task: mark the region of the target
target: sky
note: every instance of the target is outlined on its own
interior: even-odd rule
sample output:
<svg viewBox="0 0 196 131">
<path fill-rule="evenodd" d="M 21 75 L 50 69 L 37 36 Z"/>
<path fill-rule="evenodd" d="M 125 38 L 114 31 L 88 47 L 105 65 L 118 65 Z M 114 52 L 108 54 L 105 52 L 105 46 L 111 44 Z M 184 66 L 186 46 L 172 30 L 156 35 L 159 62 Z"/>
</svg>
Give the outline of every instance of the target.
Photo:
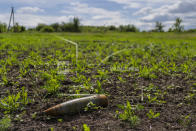
<svg viewBox="0 0 196 131">
<path fill-rule="evenodd" d="M 105 25 L 113 25 L 117 26 L 122 25 L 133 24 L 142 30 L 149 30 L 154 28 L 156 21 L 162 22 L 165 26 L 165 30 L 171 27 L 177 17 L 182 18 L 185 29 L 196 28 L 196 0 L 0 0 L 0 22 L 8 23 L 10 15 L 11 10 L 11 6 L 13 6 L 15 10 L 15 18 L 16 22 L 27 27 L 35 27 L 39 23 L 44 23 L 49 24 L 57 22 L 68 22 L 75 17 L 78 17 L 81 21 L 81 25 L 94 25 L 98 26 Z"/>
</svg>

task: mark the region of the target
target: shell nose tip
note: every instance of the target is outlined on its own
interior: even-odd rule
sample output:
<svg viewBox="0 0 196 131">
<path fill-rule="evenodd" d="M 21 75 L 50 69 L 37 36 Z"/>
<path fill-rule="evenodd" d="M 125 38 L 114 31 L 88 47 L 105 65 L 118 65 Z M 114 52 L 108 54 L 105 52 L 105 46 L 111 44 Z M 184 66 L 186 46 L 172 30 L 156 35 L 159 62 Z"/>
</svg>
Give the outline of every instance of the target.
<svg viewBox="0 0 196 131">
<path fill-rule="evenodd" d="M 103 100 L 101 100 L 101 104 L 103 107 L 107 107 L 109 102 L 108 103 L 108 99 L 106 95 L 101 94 L 99 97 Z"/>
</svg>

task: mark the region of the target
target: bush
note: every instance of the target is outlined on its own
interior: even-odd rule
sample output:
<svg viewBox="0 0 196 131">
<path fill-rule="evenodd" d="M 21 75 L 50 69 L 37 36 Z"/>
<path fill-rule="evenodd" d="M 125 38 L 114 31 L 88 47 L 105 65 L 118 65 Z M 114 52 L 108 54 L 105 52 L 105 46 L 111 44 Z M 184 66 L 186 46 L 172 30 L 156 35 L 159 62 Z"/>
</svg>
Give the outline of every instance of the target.
<svg viewBox="0 0 196 131">
<path fill-rule="evenodd" d="M 126 32 L 138 32 L 139 30 L 133 25 L 127 25 L 126 27 L 125 25 Z"/>
<path fill-rule="evenodd" d="M 14 25 L 15 26 L 10 29 L 14 32 L 23 32 L 27 29 L 23 26 L 21 26 L 17 23 Z"/>
<path fill-rule="evenodd" d="M 6 116 L 0 120 L 0 130 L 3 131 L 7 131 L 11 125 L 11 118 L 8 116 Z"/>
<path fill-rule="evenodd" d="M 68 23 L 62 22 L 62 25 L 61 23 L 60 27 L 63 32 L 80 32 L 80 22 L 79 18 L 76 17 L 73 19 L 74 20 Z"/>
<path fill-rule="evenodd" d="M 161 22 L 157 21 L 155 26 L 155 30 L 154 28 L 153 32 L 164 32 L 163 27 L 164 29 L 164 26 Z"/>
<path fill-rule="evenodd" d="M 176 20 L 173 26 L 173 31 L 176 32 L 183 32 L 184 30 L 184 26 L 182 24 L 181 26 L 182 20 L 179 16 L 177 19 L 176 17 Z"/>
<path fill-rule="evenodd" d="M 28 31 L 31 32 L 33 32 L 37 30 L 34 28 L 28 28 Z"/>
<path fill-rule="evenodd" d="M 41 23 L 37 25 L 36 28 L 37 31 L 41 31 L 42 28 L 48 25 L 44 24 Z"/>
<path fill-rule="evenodd" d="M 21 26 L 21 31 L 19 32 L 23 32 L 26 31 L 26 27 L 25 26 Z"/>
<path fill-rule="evenodd" d="M 62 22 L 61 26 L 60 26 L 62 31 L 65 32 L 73 32 L 73 24 L 72 23 L 68 23 Z"/>
<path fill-rule="evenodd" d="M 75 17 L 73 20 L 73 32 L 80 32 L 79 25 L 80 27 L 80 22 L 79 18 Z"/>
<path fill-rule="evenodd" d="M 54 31 L 57 32 L 61 32 L 62 30 L 59 23 L 54 23 L 49 26 L 53 27 Z"/>
<path fill-rule="evenodd" d="M 109 30 L 114 31 L 116 30 L 116 27 L 113 25 L 112 25 L 108 27 Z"/>
<path fill-rule="evenodd" d="M 196 32 L 196 29 L 190 29 L 185 32 L 193 33 Z"/>
<path fill-rule="evenodd" d="M 6 32 L 7 30 L 7 25 L 5 23 L 1 23 L 0 21 L 0 33 Z"/>
<path fill-rule="evenodd" d="M 139 30 L 136 26 L 132 25 L 120 25 L 119 27 L 119 31 L 122 32 L 139 32 Z"/>
<path fill-rule="evenodd" d="M 54 32 L 54 31 L 53 27 L 49 26 L 46 26 L 42 27 L 40 31 L 43 32 Z"/>
<path fill-rule="evenodd" d="M 173 32 L 173 30 L 174 29 L 170 28 L 169 27 L 168 32 Z"/>
</svg>

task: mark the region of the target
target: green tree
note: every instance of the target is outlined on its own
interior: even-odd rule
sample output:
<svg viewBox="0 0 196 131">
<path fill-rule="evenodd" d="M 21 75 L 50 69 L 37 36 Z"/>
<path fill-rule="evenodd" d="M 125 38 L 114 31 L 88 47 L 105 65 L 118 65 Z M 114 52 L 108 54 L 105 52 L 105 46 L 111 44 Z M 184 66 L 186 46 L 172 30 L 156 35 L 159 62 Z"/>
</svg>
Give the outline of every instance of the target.
<svg viewBox="0 0 196 131">
<path fill-rule="evenodd" d="M 173 32 L 173 30 L 174 29 L 170 28 L 169 27 L 168 32 Z"/>
<path fill-rule="evenodd" d="M 125 30 L 123 25 L 120 25 L 119 27 L 119 31 L 122 32 Z"/>
<path fill-rule="evenodd" d="M 14 31 L 12 32 L 20 32 L 21 30 L 21 26 L 17 23 L 15 23 L 15 24 L 12 30 Z"/>
<path fill-rule="evenodd" d="M 21 26 L 21 31 L 19 32 L 23 32 L 26 31 L 26 27 L 25 26 Z"/>
<path fill-rule="evenodd" d="M 79 18 L 75 17 L 73 19 L 73 31 L 76 32 L 80 32 L 79 25 L 80 27 L 80 22 Z"/>
<path fill-rule="evenodd" d="M 61 30 L 64 32 L 73 32 L 73 23 L 69 22 L 69 23 L 62 22 L 60 26 Z"/>
<path fill-rule="evenodd" d="M 158 32 L 164 32 L 163 27 L 164 29 L 164 25 L 160 22 L 157 21 L 155 27 L 155 31 Z"/>
<path fill-rule="evenodd" d="M 36 26 L 36 30 L 39 31 L 45 26 L 47 25 L 45 24 L 40 23 Z"/>
<path fill-rule="evenodd" d="M 139 29 L 134 25 L 120 25 L 119 27 L 119 31 L 124 32 L 139 32 Z"/>
<path fill-rule="evenodd" d="M 184 30 L 184 26 L 182 24 L 181 26 L 182 20 L 182 19 L 178 17 L 177 17 L 175 22 L 173 26 L 173 31 L 178 32 L 182 32 Z"/>
<path fill-rule="evenodd" d="M 137 26 L 132 25 L 127 25 L 126 27 L 125 25 L 126 32 L 138 32 L 140 30 L 135 27 Z"/>
<path fill-rule="evenodd" d="M 53 27 L 49 26 L 44 26 L 43 29 L 42 27 L 40 31 L 43 32 L 54 32 L 54 31 Z"/>
<path fill-rule="evenodd" d="M 113 25 L 112 25 L 108 27 L 108 30 L 115 31 L 116 29 L 117 28 Z"/>
<path fill-rule="evenodd" d="M 7 25 L 5 23 L 1 23 L 0 21 L 0 33 L 6 32 L 7 30 Z"/>
<path fill-rule="evenodd" d="M 58 23 L 54 23 L 49 26 L 53 27 L 54 31 L 56 32 L 60 32 L 61 31 L 60 24 Z"/>
<path fill-rule="evenodd" d="M 15 23 L 14 27 L 13 27 L 10 29 L 14 32 L 24 32 L 26 30 L 25 26 L 22 26 L 18 24 L 20 23 Z"/>
<path fill-rule="evenodd" d="M 79 18 L 75 17 L 75 19 L 74 17 L 72 21 L 67 23 L 63 22 L 60 24 L 60 27 L 61 31 L 66 32 L 80 32 L 80 22 Z"/>
</svg>

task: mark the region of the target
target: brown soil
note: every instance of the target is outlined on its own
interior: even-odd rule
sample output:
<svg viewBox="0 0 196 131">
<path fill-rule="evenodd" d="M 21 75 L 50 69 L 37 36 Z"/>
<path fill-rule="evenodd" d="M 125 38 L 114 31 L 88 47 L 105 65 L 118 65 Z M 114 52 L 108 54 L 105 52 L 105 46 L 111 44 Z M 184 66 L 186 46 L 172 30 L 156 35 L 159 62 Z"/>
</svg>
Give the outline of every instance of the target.
<svg viewBox="0 0 196 131">
<path fill-rule="evenodd" d="M 192 130 L 196 129 L 196 98 L 194 97 L 191 101 L 187 101 L 184 99 L 187 94 L 191 92 L 190 88 L 196 79 L 194 78 L 188 79 L 182 74 L 178 76 L 161 76 L 157 79 L 149 80 L 151 79 L 138 78 L 133 76 L 129 77 L 127 73 L 122 73 L 121 75 L 125 80 L 125 82 L 119 82 L 118 78 L 119 74 L 115 73 L 116 74 L 110 74 L 107 82 L 104 83 L 102 87 L 108 96 L 109 102 L 109 106 L 106 108 L 94 111 L 76 114 L 71 116 L 64 116 L 52 117 L 44 115 L 42 111 L 52 106 L 68 100 L 67 98 L 59 98 L 53 95 L 47 96 L 45 90 L 37 90 L 42 84 L 41 80 L 35 87 L 30 74 L 20 81 L 21 84 L 17 87 L 13 87 L 11 84 L 6 87 L 2 89 L 1 94 L 2 96 L 6 94 L 6 90 L 8 89 L 12 92 L 14 92 L 23 86 L 28 87 L 28 91 L 29 97 L 34 101 L 27 105 L 25 112 L 22 116 L 21 120 L 13 120 L 10 130 L 19 131 L 32 131 L 41 130 L 46 131 L 52 128 L 56 131 L 68 130 L 82 130 L 83 124 L 87 124 L 91 130 L 95 131 L 106 130 L 116 131 L 123 130 L 125 131 L 130 130 L 152 130 L 156 131 L 161 130 Z M 128 99 L 132 105 L 140 104 L 146 107 L 141 111 L 136 112 L 140 119 L 140 124 L 135 127 L 131 128 L 130 124 L 121 120 L 116 118 L 116 110 L 122 111 L 116 106 L 119 104 L 125 104 Z M 161 92 L 167 91 L 162 100 L 167 102 L 163 104 L 149 103 L 145 95 L 143 102 L 141 99 L 141 94 L 143 87 L 148 87 L 150 83 L 152 83 L 159 88 Z M 150 108 L 157 112 L 160 112 L 160 117 L 153 119 L 149 119 L 146 114 L 147 114 Z M 61 90 L 61 92 L 67 93 L 67 87 L 76 84 L 70 81 L 68 76 L 68 80 L 63 82 L 65 86 Z M 187 120 L 182 117 L 187 115 L 191 115 L 190 119 Z M 16 112 L 13 116 L 15 116 L 23 112 Z M 166 88 L 172 85 L 175 88 Z M 14 74 L 12 71 L 12 77 L 14 81 Z M 36 118 L 31 116 L 36 113 Z M 0 115 L 3 116 L 2 110 Z"/>
</svg>

